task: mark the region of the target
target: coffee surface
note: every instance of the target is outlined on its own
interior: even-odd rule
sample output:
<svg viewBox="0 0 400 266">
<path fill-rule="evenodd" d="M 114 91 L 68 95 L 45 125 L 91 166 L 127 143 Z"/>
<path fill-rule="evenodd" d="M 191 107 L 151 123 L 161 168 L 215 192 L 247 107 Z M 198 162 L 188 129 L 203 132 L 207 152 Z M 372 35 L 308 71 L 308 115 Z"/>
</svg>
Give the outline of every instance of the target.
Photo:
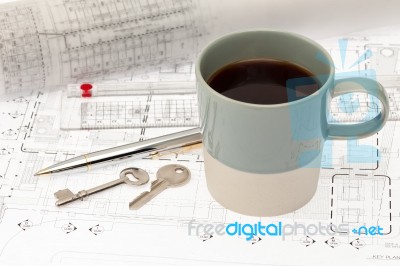
<svg viewBox="0 0 400 266">
<path fill-rule="evenodd" d="M 313 73 L 306 69 L 298 65 L 285 61 L 270 59 L 253 59 L 242 61 L 234 62 L 218 70 L 208 79 L 207 83 L 216 91 L 229 98 L 247 103 L 260 104 L 277 104 L 291 102 L 308 96 L 317 91 L 321 86 Z"/>
</svg>

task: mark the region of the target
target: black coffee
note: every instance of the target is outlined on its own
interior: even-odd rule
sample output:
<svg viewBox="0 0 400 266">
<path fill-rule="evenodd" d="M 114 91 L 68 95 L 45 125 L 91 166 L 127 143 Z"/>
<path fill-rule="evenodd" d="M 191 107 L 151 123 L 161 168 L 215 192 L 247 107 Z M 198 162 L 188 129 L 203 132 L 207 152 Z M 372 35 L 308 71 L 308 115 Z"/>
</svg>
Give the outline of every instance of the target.
<svg viewBox="0 0 400 266">
<path fill-rule="evenodd" d="M 228 65 L 218 70 L 211 76 L 207 82 L 214 90 L 232 99 L 244 102 L 258 104 L 276 104 L 294 101 L 305 97 L 314 93 L 321 87 L 319 82 L 315 77 L 315 75 L 306 69 L 298 65 L 285 61 L 266 59 L 256 59 L 252 60 L 240 61 Z"/>
</svg>

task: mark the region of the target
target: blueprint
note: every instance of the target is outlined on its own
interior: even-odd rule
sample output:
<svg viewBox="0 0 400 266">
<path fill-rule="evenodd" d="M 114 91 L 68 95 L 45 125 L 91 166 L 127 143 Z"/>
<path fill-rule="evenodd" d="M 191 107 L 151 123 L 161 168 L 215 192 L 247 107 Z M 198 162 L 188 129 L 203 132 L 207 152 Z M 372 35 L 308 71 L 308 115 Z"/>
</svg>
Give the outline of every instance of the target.
<svg viewBox="0 0 400 266">
<path fill-rule="evenodd" d="M 34 90 L 57 90 L 69 83 L 89 81 L 118 81 L 135 79 L 138 75 L 156 71 L 164 73 L 192 62 L 202 47 L 212 39 L 224 33 L 249 28 L 273 28 L 300 32 L 311 37 L 328 37 L 347 32 L 366 28 L 370 25 L 376 25 L 398 22 L 395 3 L 388 5 L 370 1 L 362 14 L 347 14 L 358 5 L 358 1 L 336 1 L 330 12 L 323 17 L 330 27 L 329 31 L 313 26 L 320 21 L 312 14 L 297 12 L 298 8 L 305 8 L 302 0 L 248 0 L 245 5 L 239 0 L 60 0 L 5 0 L 12 3 L 1 4 L 0 8 L 0 94 L 28 93 Z M 321 1 L 309 0 L 314 9 L 306 12 L 325 12 L 325 6 Z M 378 20 L 369 20 L 370 12 L 380 12 L 386 14 Z M 333 12 L 342 12 L 342 18 L 339 22 Z M 281 16 L 292 18 L 282 23 Z"/>
<path fill-rule="evenodd" d="M 55 88 L 59 85 L 81 80 L 94 80 L 131 77 L 133 73 L 143 73 L 146 69 L 167 66 L 171 61 L 175 65 L 181 62 L 187 62 L 193 59 L 193 51 L 197 50 L 198 37 L 207 32 L 203 29 L 207 24 L 192 13 L 196 10 L 194 0 L 142 1 L 119 0 L 97 1 L 33 0 L 1 5 L 0 14 L 0 37 L 1 43 L 0 50 L 2 54 L 0 77 L 1 93 L 11 93 L 17 91 L 30 91 L 36 89 Z"/>
<path fill-rule="evenodd" d="M 196 125 L 196 120 L 173 128 L 166 123 L 159 127 L 130 127 L 125 123 L 118 127 L 75 128 L 61 126 L 65 115 L 61 111 L 65 88 L 71 83 L 94 80 L 106 87 L 109 82 L 186 82 L 194 80 L 193 56 L 207 37 L 209 19 L 200 24 L 193 11 L 199 3 L 194 1 L 138 1 L 116 0 L 103 1 L 53 0 L 24 2 L 16 8 L 12 4 L 0 10 L 0 24 L 8 30 L 0 30 L 0 50 L 4 53 L 16 48 L 15 56 L 2 57 L 0 83 L 0 180 L 0 265 L 279 265 L 398 265 L 400 260 L 400 32 L 396 26 L 318 40 L 334 58 L 338 76 L 365 76 L 379 80 L 387 90 L 391 108 L 388 122 L 378 134 L 358 141 L 327 141 L 325 145 L 318 189 L 310 203 L 295 212 L 283 216 L 263 218 L 244 216 L 225 209 L 210 196 L 205 180 L 202 150 L 198 149 L 153 159 L 130 160 L 85 172 L 67 173 L 38 177 L 33 174 L 45 167 L 85 153 L 133 142 L 187 129 Z M 170 163 L 179 163 L 191 169 L 192 179 L 186 186 L 165 191 L 138 211 L 129 210 L 128 202 L 149 188 L 150 184 L 138 187 L 118 186 L 61 207 L 56 207 L 54 192 L 66 188 L 76 191 L 102 184 L 117 178 L 122 169 L 133 166 L 146 169 L 153 181 L 159 168 Z M 381 236 L 350 233 L 303 235 L 292 235 L 285 238 L 265 236 L 255 237 L 249 241 L 243 236 L 221 236 L 202 233 L 188 235 L 188 224 L 227 224 L 235 222 L 255 224 L 260 221 L 267 223 L 293 223 L 330 225 L 344 223 L 353 228 L 378 225 L 383 228 Z M 375 102 L 364 95 L 336 98 L 332 103 L 332 120 L 347 123 L 363 120 L 380 111 Z M 139 96 L 138 100 L 155 106 L 164 101 L 194 102 L 193 94 L 176 96 Z M 49 14 L 63 14 L 53 18 Z"/>
</svg>

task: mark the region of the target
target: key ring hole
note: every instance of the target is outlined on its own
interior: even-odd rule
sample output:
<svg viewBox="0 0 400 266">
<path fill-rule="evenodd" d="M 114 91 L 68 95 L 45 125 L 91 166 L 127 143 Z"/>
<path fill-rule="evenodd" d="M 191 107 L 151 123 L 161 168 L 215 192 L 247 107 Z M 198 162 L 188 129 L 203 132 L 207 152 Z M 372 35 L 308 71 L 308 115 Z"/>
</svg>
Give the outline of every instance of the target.
<svg viewBox="0 0 400 266">
<path fill-rule="evenodd" d="M 120 176 L 124 181 L 126 183 L 132 185 L 141 185 L 145 184 L 149 181 L 149 177 L 148 173 L 144 170 L 139 168 L 128 168 L 121 171 Z"/>
<path fill-rule="evenodd" d="M 140 180 L 138 178 L 131 173 L 126 173 L 125 175 L 130 181 L 134 182 L 138 182 Z"/>
<path fill-rule="evenodd" d="M 179 168 L 175 168 L 175 172 L 179 174 L 180 174 L 184 172 L 184 169 L 177 167 Z"/>
</svg>

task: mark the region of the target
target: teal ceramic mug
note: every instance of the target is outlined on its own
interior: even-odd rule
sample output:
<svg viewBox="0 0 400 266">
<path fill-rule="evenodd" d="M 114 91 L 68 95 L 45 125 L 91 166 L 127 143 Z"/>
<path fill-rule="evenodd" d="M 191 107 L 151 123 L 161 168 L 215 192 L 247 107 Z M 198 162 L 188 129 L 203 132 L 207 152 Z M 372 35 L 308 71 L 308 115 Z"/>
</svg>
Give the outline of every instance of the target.
<svg viewBox="0 0 400 266">
<path fill-rule="evenodd" d="M 259 30 L 252 30 L 226 35 L 212 42 L 201 52 L 196 63 L 196 74 L 201 128 L 204 147 L 205 170 L 208 189 L 213 197 L 226 208 L 244 214 L 259 216 L 272 216 L 291 212 L 305 205 L 313 196 L 317 187 L 324 141 L 328 139 L 355 139 L 369 136 L 380 130 L 386 122 L 389 111 L 388 99 L 384 89 L 377 81 L 358 77 L 335 80 L 335 68 L 330 55 L 317 43 L 303 36 L 286 32 Z M 278 104 L 254 104 L 231 99 L 219 93 L 207 84 L 207 80 L 218 70 L 234 62 L 252 59 L 273 59 L 287 61 L 303 67 L 312 72 L 322 86 L 316 92 L 301 99 Z M 382 105 L 381 112 L 371 120 L 355 124 L 329 124 L 327 118 L 330 114 L 330 101 L 337 96 L 353 92 L 367 93 L 379 99 Z M 287 80 L 287 86 L 301 86 L 301 80 Z"/>
</svg>

